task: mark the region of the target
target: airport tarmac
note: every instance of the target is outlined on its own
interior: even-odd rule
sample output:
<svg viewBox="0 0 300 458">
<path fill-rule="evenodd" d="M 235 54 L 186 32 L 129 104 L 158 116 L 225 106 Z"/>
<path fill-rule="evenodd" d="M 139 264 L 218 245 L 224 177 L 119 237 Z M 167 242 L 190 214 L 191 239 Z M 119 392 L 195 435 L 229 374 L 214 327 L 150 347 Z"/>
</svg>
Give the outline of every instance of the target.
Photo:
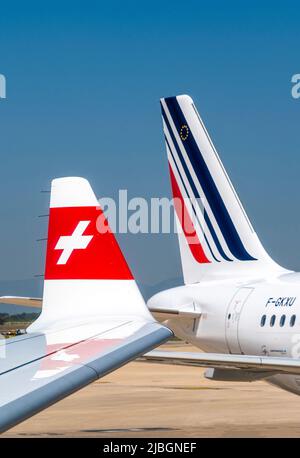
<svg viewBox="0 0 300 458">
<path fill-rule="evenodd" d="M 187 367 L 139 362 L 133 362 L 107 376 L 44 411 L 7 432 L 2 437 L 184 437 L 300 437 L 300 397 L 281 390 L 262 381 L 250 383 L 214 382 L 204 379 L 202 368 Z M 189 351 L 193 348 L 180 342 L 172 342 L 164 346 L 169 350 L 174 348 L 178 351 Z"/>
</svg>

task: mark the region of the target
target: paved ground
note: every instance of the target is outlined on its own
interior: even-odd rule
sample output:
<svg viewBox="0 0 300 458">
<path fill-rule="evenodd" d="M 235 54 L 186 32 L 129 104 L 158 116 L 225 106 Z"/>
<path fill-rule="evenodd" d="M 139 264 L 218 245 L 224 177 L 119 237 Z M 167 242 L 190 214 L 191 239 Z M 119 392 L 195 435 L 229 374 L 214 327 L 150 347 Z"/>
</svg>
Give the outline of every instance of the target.
<svg viewBox="0 0 300 458">
<path fill-rule="evenodd" d="M 247 383 L 213 382 L 206 380 L 203 376 L 203 370 L 199 368 L 185 367 L 134 362 L 109 375 L 23 423 L 6 433 L 1 437 L 72 437 L 76 436 L 101 437 L 272 437 L 280 436 L 287 437 L 300 437 L 300 398 L 271 386 L 264 382 Z M 188 346 L 177 344 L 170 344 L 178 350 L 189 350 Z"/>
</svg>

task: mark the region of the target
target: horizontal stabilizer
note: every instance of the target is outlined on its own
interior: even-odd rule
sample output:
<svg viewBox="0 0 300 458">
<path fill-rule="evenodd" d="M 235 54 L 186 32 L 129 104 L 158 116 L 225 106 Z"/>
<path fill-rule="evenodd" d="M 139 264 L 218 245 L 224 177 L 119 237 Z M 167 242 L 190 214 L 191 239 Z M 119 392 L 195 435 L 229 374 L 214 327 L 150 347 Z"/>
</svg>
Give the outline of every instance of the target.
<svg viewBox="0 0 300 458">
<path fill-rule="evenodd" d="M 200 318 L 201 314 L 201 310 L 193 303 L 192 303 L 178 307 L 158 307 L 150 306 L 148 305 L 149 310 L 152 312 L 155 317 L 161 315 L 166 319 L 167 318 L 173 318 L 177 317 L 186 318 L 190 318 L 194 319 L 196 318 Z"/>
<path fill-rule="evenodd" d="M 176 352 L 160 351 L 154 350 L 143 357 L 144 360 L 155 363 L 175 364 L 189 366 L 221 368 L 226 369 L 232 368 L 246 370 L 269 372 L 269 377 L 275 373 L 290 374 L 300 374 L 300 363 L 299 359 L 280 357 L 257 356 L 251 355 L 242 355 L 224 354 L 210 353 Z"/>
</svg>

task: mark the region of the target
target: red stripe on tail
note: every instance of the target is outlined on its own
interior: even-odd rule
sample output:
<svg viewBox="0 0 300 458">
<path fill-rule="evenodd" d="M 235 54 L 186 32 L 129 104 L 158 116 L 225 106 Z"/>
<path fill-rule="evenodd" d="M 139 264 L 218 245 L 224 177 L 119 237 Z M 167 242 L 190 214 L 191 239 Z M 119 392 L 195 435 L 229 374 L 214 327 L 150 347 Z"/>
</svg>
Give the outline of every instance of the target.
<svg viewBox="0 0 300 458">
<path fill-rule="evenodd" d="M 202 246 L 197 235 L 194 225 L 190 217 L 183 198 L 178 185 L 172 169 L 169 163 L 171 183 L 174 200 L 174 206 L 182 228 L 186 238 L 188 245 L 193 256 L 198 263 L 209 263 L 211 262 L 206 256 Z"/>
</svg>

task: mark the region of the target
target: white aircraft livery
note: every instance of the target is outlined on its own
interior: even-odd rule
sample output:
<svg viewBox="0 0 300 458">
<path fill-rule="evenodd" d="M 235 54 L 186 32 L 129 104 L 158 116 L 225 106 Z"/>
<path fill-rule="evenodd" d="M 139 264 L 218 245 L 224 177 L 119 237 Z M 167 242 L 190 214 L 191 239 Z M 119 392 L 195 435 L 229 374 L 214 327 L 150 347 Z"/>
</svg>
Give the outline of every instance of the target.
<svg viewBox="0 0 300 458">
<path fill-rule="evenodd" d="M 27 330 L 27 334 L 5 342 L 6 358 L 0 360 L 0 427 L 3 431 L 131 360 L 144 354 L 145 361 L 207 367 L 205 377 L 214 380 L 250 382 L 263 379 L 296 394 L 300 394 L 300 274 L 285 269 L 272 260 L 261 244 L 241 204 L 191 98 L 184 95 L 161 99 L 163 124 L 178 231 L 184 285 L 157 293 L 149 300 L 147 309 L 114 236 L 110 231 L 103 233 L 97 231 L 97 218 L 103 214 L 87 181 L 81 178 L 63 178 L 52 181 L 48 239 L 43 299 L 7 296 L 0 298 L 0 302 L 42 307 L 42 314 Z M 172 352 L 152 350 L 174 334 L 198 347 L 202 352 Z"/>
<path fill-rule="evenodd" d="M 62 178 L 53 180 L 51 189 L 50 210 L 42 312 L 38 318 L 27 330 L 27 334 L 0 342 L 2 349 L 0 361 L 0 430 L 4 431 L 28 417 L 150 350 L 171 337 L 173 332 L 155 320 L 147 308 L 113 234 L 107 224 L 107 231 L 99 231 L 97 225 L 103 218 L 102 210 L 88 182 L 81 178 Z M 29 305 L 36 304 L 37 300 L 29 299 Z"/>
<path fill-rule="evenodd" d="M 161 99 L 163 127 L 170 172 L 172 190 L 175 202 L 184 285 L 158 293 L 148 301 L 148 306 L 157 319 L 162 320 L 179 337 L 194 344 L 206 353 L 180 354 L 154 351 L 146 357 L 152 360 L 210 367 L 205 377 L 216 380 L 247 381 L 263 379 L 300 395 L 300 274 L 285 269 L 273 261 L 263 248 L 249 220 L 219 157 L 191 98 L 186 95 Z"/>
</svg>

